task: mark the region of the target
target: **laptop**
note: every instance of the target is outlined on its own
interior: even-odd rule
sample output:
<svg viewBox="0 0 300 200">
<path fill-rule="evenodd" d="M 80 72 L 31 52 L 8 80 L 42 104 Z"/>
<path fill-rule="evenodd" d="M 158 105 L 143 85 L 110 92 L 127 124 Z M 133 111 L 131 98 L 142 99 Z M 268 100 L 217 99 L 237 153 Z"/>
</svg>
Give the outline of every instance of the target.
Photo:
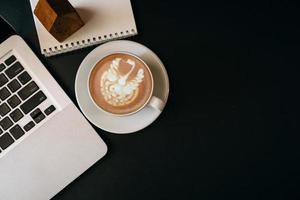
<svg viewBox="0 0 300 200">
<path fill-rule="evenodd" d="M 0 16 L 0 138 L 0 199 L 7 200 L 39 200 L 50 199 L 106 154 L 108 148 L 99 136 L 71 101 L 21 37 L 17 36 L 11 26 Z"/>
</svg>

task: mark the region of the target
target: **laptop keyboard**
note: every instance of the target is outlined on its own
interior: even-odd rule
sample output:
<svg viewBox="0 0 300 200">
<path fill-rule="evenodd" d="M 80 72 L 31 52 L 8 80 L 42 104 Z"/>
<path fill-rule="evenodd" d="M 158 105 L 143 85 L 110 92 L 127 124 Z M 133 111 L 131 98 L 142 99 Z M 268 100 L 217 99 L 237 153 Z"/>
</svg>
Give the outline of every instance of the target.
<svg viewBox="0 0 300 200">
<path fill-rule="evenodd" d="M 0 154 L 6 149 L 29 132 L 36 125 L 40 123 L 56 110 L 55 106 L 51 104 L 42 107 L 38 107 L 48 98 L 14 55 L 4 59 L 4 63 L 0 63 Z"/>
</svg>

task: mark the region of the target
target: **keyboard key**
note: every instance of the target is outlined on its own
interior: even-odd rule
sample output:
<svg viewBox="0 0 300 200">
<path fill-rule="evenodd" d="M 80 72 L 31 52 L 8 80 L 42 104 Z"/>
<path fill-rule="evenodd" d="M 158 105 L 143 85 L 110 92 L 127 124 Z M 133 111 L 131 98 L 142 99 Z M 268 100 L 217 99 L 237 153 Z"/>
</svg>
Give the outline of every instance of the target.
<svg viewBox="0 0 300 200">
<path fill-rule="evenodd" d="M 7 100 L 7 101 L 11 108 L 15 108 L 17 106 L 21 103 L 21 100 L 16 96 L 18 95 L 13 95 L 12 97 Z"/>
<path fill-rule="evenodd" d="M 5 62 L 6 65 L 8 66 L 12 64 L 12 63 L 16 61 L 16 57 L 14 56 L 12 56 L 8 58 Z"/>
<path fill-rule="evenodd" d="M 39 108 L 35 109 L 32 113 L 31 111 L 30 115 L 33 119 L 34 118 L 41 114 L 42 113 L 40 109 Z"/>
<path fill-rule="evenodd" d="M 7 77 L 2 73 L 1 75 L 0 73 L 0 87 L 1 87 L 7 83 L 8 81 Z"/>
<path fill-rule="evenodd" d="M 44 119 L 45 119 L 45 116 L 42 112 L 41 114 L 34 118 L 35 123 L 39 123 L 40 122 Z"/>
<path fill-rule="evenodd" d="M 30 115 L 36 123 L 38 123 L 44 119 L 45 119 L 45 115 L 43 114 L 39 108 L 37 109 L 30 114 Z"/>
<path fill-rule="evenodd" d="M 12 137 L 7 133 L 4 134 L 4 135 L 0 137 L 0 147 L 4 150 L 8 147 L 13 143 L 14 143 L 14 141 Z"/>
<path fill-rule="evenodd" d="M 23 72 L 20 76 L 19 74 L 18 79 L 23 85 L 30 81 L 32 79 L 30 75 L 25 71 L 26 72 Z"/>
<path fill-rule="evenodd" d="M 23 114 L 19 109 L 14 110 L 11 114 L 10 112 L 10 116 L 13 120 L 15 122 L 19 121 L 24 115 Z"/>
<path fill-rule="evenodd" d="M 35 82 L 33 81 L 31 82 L 19 91 L 18 94 L 21 98 L 23 100 L 27 99 L 30 96 L 36 91 L 39 89 L 39 88 Z"/>
<path fill-rule="evenodd" d="M 3 117 L 4 116 L 11 111 L 11 110 L 7 104 L 5 103 L 4 103 L 0 105 L 0 115 Z"/>
<path fill-rule="evenodd" d="M 25 131 L 28 131 L 32 129 L 35 125 L 33 121 L 31 121 L 28 123 L 23 127 Z"/>
<path fill-rule="evenodd" d="M 23 71 L 24 67 L 18 62 L 17 62 L 14 64 L 9 68 L 5 71 L 6 75 L 11 79 L 14 77 L 22 71 Z"/>
<path fill-rule="evenodd" d="M 4 64 L 0 64 L 0 72 L 4 70 L 6 67 Z"/>
<path fill-rule="evenodd" d="M 25 134 L 25 133 L 19 125 L 15 125 L 14 127 L 9 130 L 9 131 L 11 134 L 15 139 L 16 140 L 18 139 Z"/>
<path fill-rule="evenodd" d="M 4 100 L 8 98 L 11 94 L 7 88 L 5 87 L 1 89 L 0 92 L 0 99 L 4 101 Z"/>
<path fill-rule="evenodd" d="M 3 131 L 0 127 L 0 135 L 2 135 Z"/>
<path fill-rule="evenodd" d="M 21 86 L 21 84 L 15 79 L 9 83 L 8 83 L 7 87 L 8 85 L 8 87 L 11 91 L 12 92 L 16 92 Z"/>
<path fill-rule="evenodd" d="M 24 103 L 20 106 L 21 110 L 26 114 L 33 110 L 36 107 L 45 100 L 47 99 L 47 98 L 43 92 L 41 91 L 38 92 L 30 98 Z"/>
<path fill-rule="evenodd" d="M 45 109 L 44 113 L 47 115 L 49 115 L 54 111 L 57 109 L 52 105 L 50 106 L 46 109 Z"/>
<path fill-rule="evenodd" d="M 7 117 L 6 117 L 0 121 L 0 126 L 4 129 L 2 130 L 7 130 L 9 128 L 13 125 L 13 122 Z"/>
</svg>

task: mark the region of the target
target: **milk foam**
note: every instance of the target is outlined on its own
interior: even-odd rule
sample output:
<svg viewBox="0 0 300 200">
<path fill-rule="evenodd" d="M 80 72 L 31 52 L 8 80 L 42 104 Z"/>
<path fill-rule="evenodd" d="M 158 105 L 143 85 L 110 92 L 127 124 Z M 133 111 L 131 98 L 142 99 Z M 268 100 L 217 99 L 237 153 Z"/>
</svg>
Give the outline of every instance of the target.
<svg viewBox="0 0 300 200">
<path fill-rule="evenodd" d="M 100 87 L 101 93 L 108 104 L 115 106 L 122 106 L 130 104 L 137 96 L 139 91 L 139 87 L 142 82 L 144 78 L 144 69 L 139 69 L 134 77 L 128 80 L 131 75 L 136 67 L 138 67 L 134 61 L 129 59 L 123 60 L 120 58 L 115 58 L 111 63 L 109 68 L 105 71 L 101 77 L 100 83 Z M 132 67 L 126 74 L 121 74 L 119 70 L 123 66 L 120 66 L 120 61 L 124 61 Z"/>
</svg>

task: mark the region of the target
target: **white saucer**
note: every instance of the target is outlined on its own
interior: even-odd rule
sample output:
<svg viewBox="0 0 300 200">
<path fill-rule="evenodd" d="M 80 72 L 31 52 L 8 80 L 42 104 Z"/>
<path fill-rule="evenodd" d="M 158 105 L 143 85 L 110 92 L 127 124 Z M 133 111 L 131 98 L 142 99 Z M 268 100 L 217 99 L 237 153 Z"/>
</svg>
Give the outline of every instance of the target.
<svg viewBox="0 0 300 200">
<path fill-rule="evenodd" d="M 161 99 L 166 103 L 168 99 L 169 91 L 169 80 L 167 72 L 163 64 L 156 54 L 146 47 L 138 43 L 124 40 L 114 41 L 102 45 L 93 50 L 83 61 L 80 66 L 76 75 L 75 86 L 76 97 L 79 105 L 82 111 L 89 121 L 98 127 L 109 132 L 121 134 L 125 134 L 138 131 L 146 127 L 156 120 L 161 113 L 162 112 L 148 106 L 147 106 L 140 111 L 132 115 L 119 117 L 104 112 L 97 108 L 90 98 L 87 88 L 89 72 L 98 61 L 104 56 L 117 51 L 125 51 L 136 55 L 144 60 L 150 68 L 152 72 L 154 80 L 154 90 L 153 95 Z"/>
</svg>

